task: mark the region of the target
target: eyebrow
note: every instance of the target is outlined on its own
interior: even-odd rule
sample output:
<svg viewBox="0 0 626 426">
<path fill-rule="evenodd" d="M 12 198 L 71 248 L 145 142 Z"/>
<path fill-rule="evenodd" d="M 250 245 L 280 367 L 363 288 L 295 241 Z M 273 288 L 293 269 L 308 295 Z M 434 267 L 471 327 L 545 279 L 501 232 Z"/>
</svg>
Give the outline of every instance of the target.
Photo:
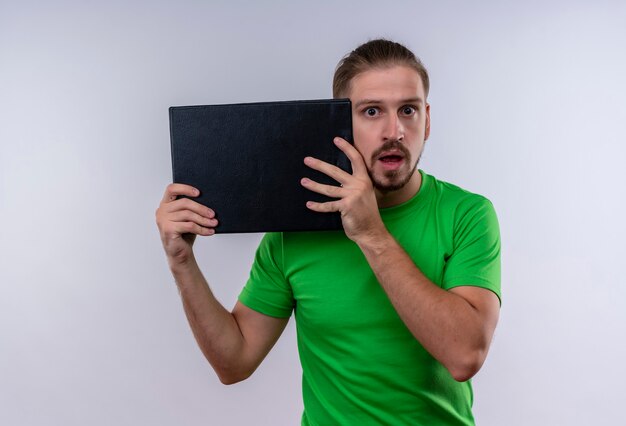
<svg viewBox="0 0 626 426">
<path fill-rule="evenodd" d="M 380 104 L 384 102 L 382 100 L 374 99 L 364 99 L 356 102 L 354 107 L 357 109 L 364 105 L 373 104 Z M 410 98 L 402 100 L 400 103 L 416 103 L 423 104 L 424 102 L 422 98 L 418 97 L 413 97 L 415 98 Z"/>
</svg>

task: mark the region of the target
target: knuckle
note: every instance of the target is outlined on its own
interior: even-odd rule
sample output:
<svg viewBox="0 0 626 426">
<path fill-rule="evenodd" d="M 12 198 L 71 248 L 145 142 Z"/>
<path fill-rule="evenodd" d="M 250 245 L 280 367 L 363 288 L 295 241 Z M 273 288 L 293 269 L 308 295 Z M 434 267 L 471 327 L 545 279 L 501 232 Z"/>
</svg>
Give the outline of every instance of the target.
<svg viewBox="0 0 626 426">
<path fill-rule="evenodd" d="M 193 205 L 193 201 L 187 198 L 182 198 L 180 201 L 181 206 L 186 209 L 189 210 L 191 209 Z"/>
<path fill-rule="evenodd" d="M 166 194 L 172 195 L 175 191 L 176 186 L 175 185 L 177 184 L 171 183 L 167 185 L 166 190 Z"/>
<path fill-rule="evenodd" d="M 209 222 L 208 218 L 206 218 L 198 214 L 195 214 L 194 212 L 194 219 L 197 223 L 205 225 Z"/>
<path fill-rule="evenodd" d="M 367 188 L 368 187 L 368 183 L 364 180 L 363 179 L 359 179 L 358 181 L 357 179 L 357 189 L 360 191 L 365 191 Z"/>
</svg>

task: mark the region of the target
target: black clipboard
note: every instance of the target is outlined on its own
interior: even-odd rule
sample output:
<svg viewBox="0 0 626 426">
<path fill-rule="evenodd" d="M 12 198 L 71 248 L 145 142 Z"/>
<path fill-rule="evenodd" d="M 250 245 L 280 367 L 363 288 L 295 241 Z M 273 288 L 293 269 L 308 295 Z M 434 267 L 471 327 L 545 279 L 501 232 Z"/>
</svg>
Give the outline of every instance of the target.
<svg viewBox="0 0 626 426">
<path fill-rule="evenodd" d="M 306 208 L 306 201 L 329 201 L 327 197 L 305 189 L 300 183 L 301 177 L 308 177 L 320 183 L 338 185 L 333 179 L 304 165 L 304 157 L 311 156 L 321 159 L 351 173 L 350 160 L 333 144 L 333 138 L 339 136 L 353 144 L 351 103 L 349 99 L 330 99 L 173 107 L 169 109 L 173 181 L 195 186 L 202 194 L 194 200 L 213 209 L 219 222 L 215 233 L 333 230 L 342 229 L 340 213 L 317 213 Z"/>
</svg>

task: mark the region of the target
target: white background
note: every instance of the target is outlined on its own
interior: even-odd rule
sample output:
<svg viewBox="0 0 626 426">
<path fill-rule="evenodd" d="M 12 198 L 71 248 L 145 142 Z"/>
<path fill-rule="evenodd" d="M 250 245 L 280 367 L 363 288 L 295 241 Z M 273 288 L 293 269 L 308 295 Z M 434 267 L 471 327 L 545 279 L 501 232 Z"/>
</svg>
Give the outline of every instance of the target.
<svg viewBox="0 0 626 426">
<path fill-rule="evenodd" d="M 626 5 L 619 1 L 487 2 L 372 2 L 363 0 L 346 2 L 92 2 L 1 2 L 0 12 L 0 425 L 295 425 L 301 414 L 300 375 L 293 323 L 251 380 L 229 387 L 221 385 L 195 345 L 165 261 L 153 215 L 171 175 L 167 108 L 172 105 L 329 98 L 332 74 L 340 57 L 366 40 L 384 35 L 406 44 L 422 58 L 431 73 L 432 133 L 420 166 L 429 173 L 491 198 L 499 214 L 503 243 L 503 304 L 501 318 L 488 361 L 475 379 L 475 415 L 480 425 L 615 425 L 624 421 L 626 365 L 626 288 L 621 268 L 625 258 L 626 56 Z M 245 281 L 259 235 L 231 235 L 203 239 L 196 244 L 199 261 L 217 296 L 230 308 Z"/>
</svg>

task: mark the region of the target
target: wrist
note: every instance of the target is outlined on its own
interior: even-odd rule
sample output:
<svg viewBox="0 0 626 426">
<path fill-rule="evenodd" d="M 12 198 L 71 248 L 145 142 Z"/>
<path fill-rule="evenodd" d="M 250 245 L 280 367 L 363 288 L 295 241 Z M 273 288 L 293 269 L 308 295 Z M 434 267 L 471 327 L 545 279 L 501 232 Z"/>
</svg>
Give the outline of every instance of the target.
<svg viewBox="0 0 626 426">
<path fill-rule="evenodd" d="M 167 260 L 171 271 L 175 276 L 180 274 L 184 274 L 198 268 L 197 263 L 193 252 L 185 256 L 168 256 Z"/>
<path fill-rule="evenodd" d="M 397 244 L 393 237 L 383 225 L 382 228 L 378 228 L 360 236 L 355 242 L 365 254 L 370 254 L 379 255 L 385 252 L 390 246 Z"/>
</svg>

